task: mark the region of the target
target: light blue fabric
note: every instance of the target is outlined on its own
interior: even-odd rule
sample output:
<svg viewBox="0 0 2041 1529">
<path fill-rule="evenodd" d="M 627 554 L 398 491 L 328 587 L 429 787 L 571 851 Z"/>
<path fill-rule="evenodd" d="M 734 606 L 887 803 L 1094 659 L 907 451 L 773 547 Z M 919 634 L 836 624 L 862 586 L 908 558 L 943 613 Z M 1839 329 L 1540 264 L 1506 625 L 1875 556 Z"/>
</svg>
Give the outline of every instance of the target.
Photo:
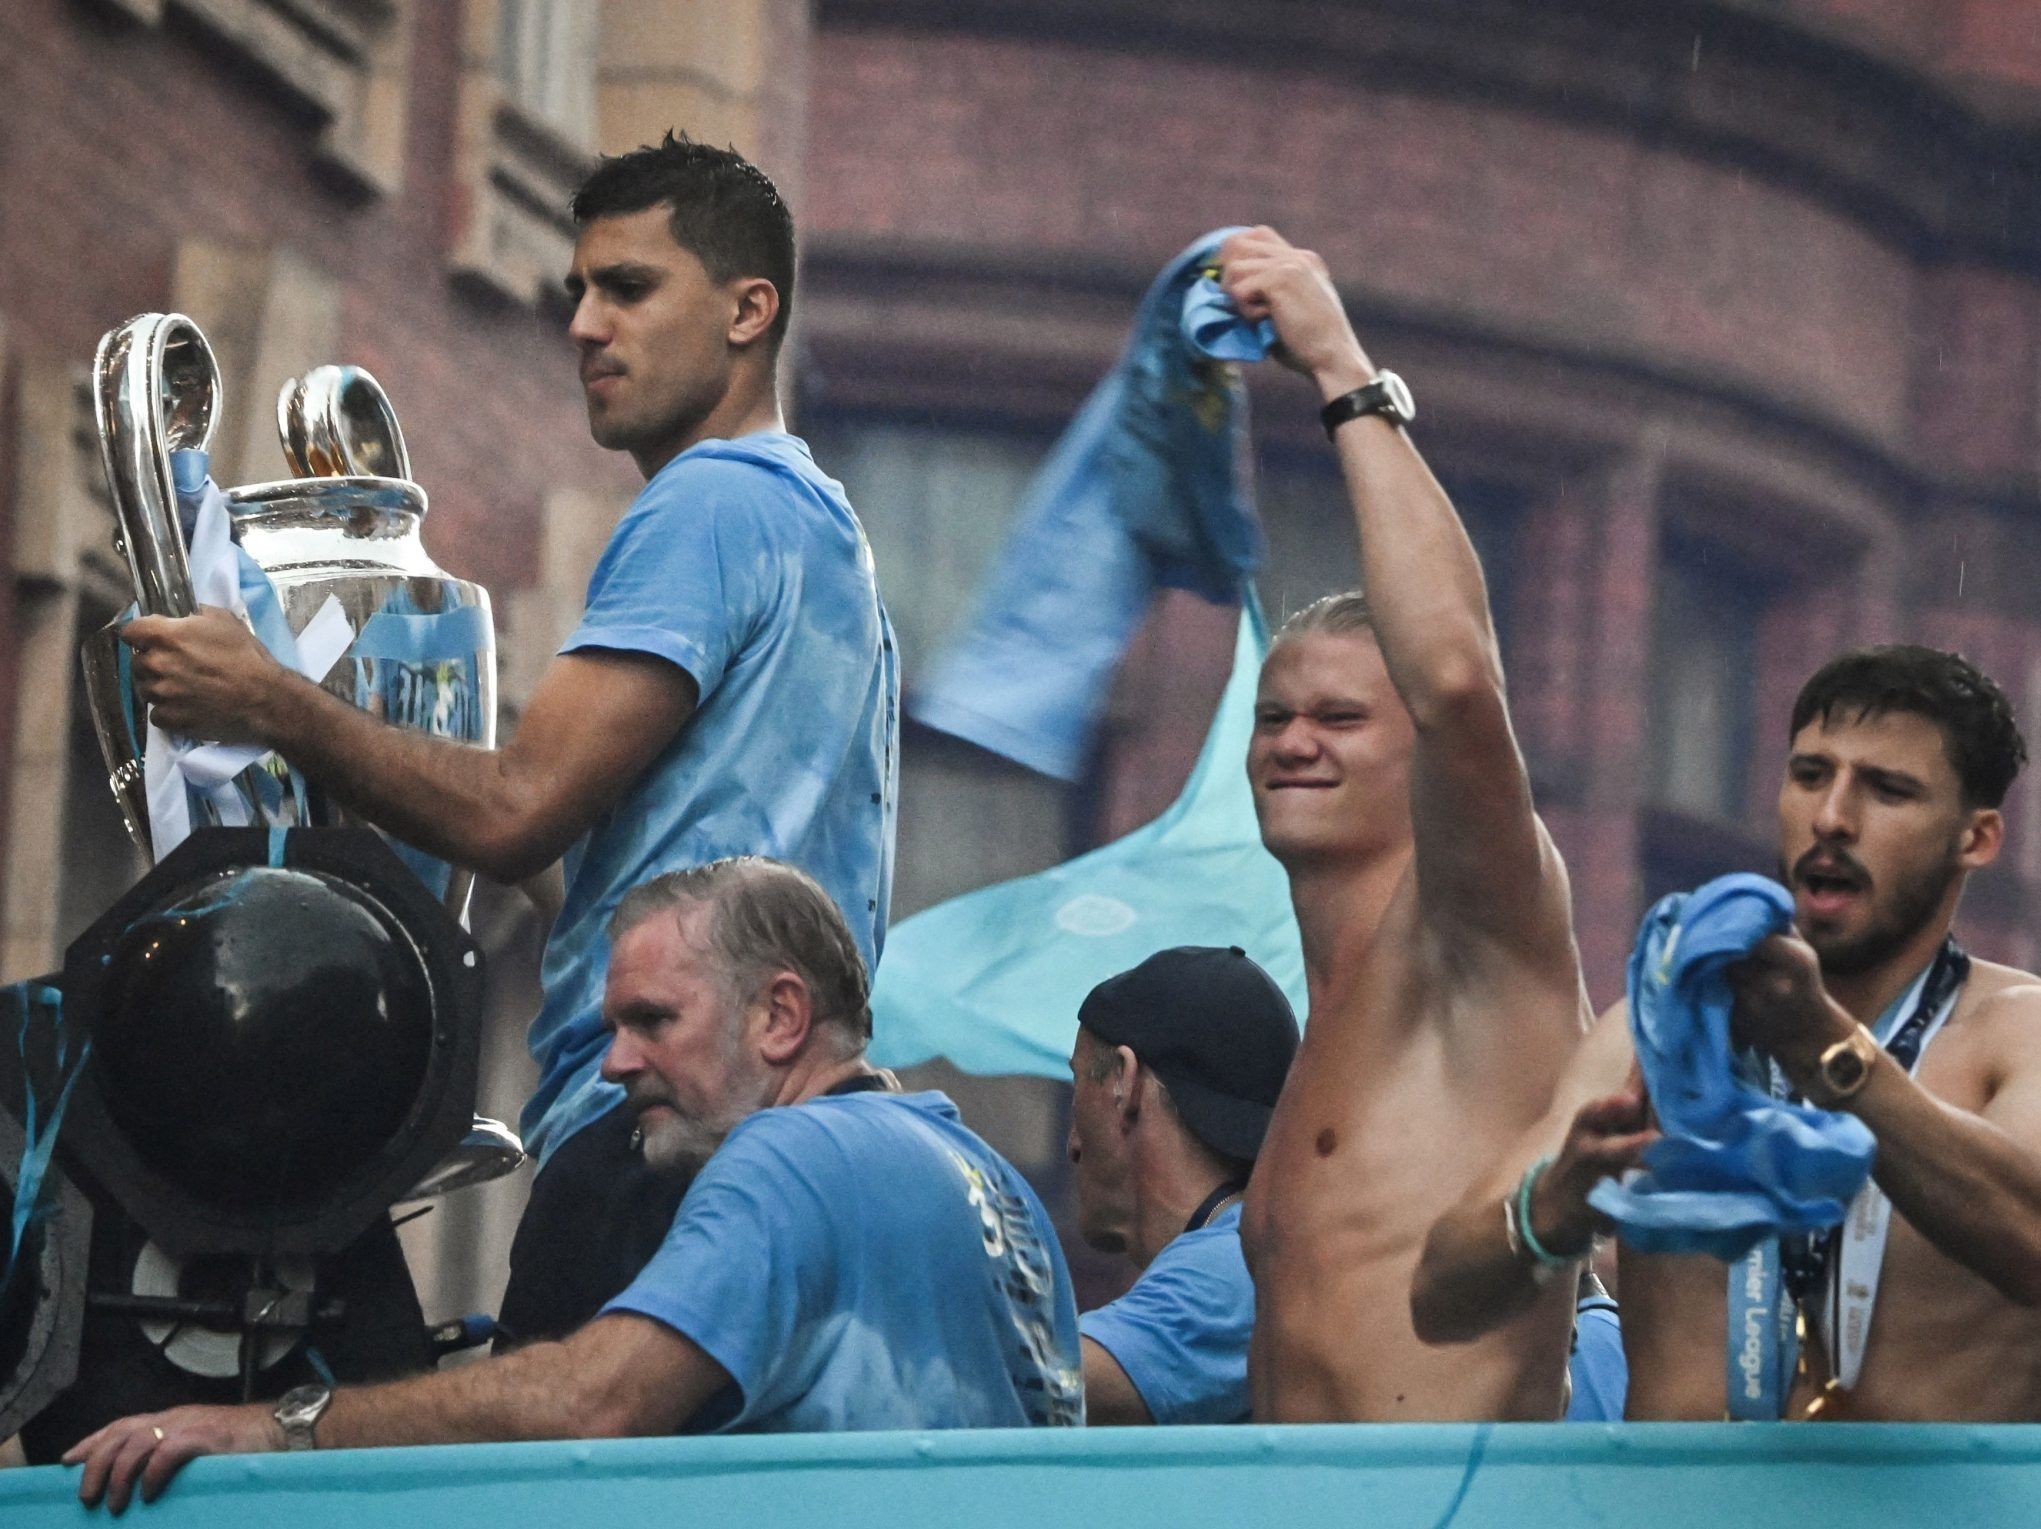
<svg viewBox="0 0 2041 1529">
<path fill-rule="evenodd" d="M 1066 1079 L 1078 1008 L 1093 986 L 1164 948 L 1181 945 L 1240 946 L 1281 986 L 1301 1020 L 1307 1007 L 1302 951 L 1284 872 L 1261 844 L 1245 767 L 1260 663 L 1268 636 L 1252 600 L 1242 614 L 1232 673 L 1184 793 L 1161 816 L 1131 834 L 1045 872 L 967 893 L 904 920 L 892 931 L 874 989 L 874 1059 L 899 1067 L 941 1055 L 965 1071 L 986 1074 L 1026 1073 Z"/>
<path fill-rule="evenodd" d="M 14 1040 L 20 1061 L 22 1154 L 13 1174 L 14 1188 L 4 1266 L 0 1266 L 0 1298 L 11 1292 L 25 1236 L 31 1223 L 48 1213 L 51 1198 L 45 1192 L 45 1178 L 71 1097 L 90 1050 L 90 1037 L 78 1034 L 79 1025 L 65 1023 L 62 993 L 39 982 L 29 981 L 7 985 L 0 993 L 21 1012 Z"/>
<path fill-rule="evenodd" d="M 866 1092 L 760 1111 L 739 1124 L 691 1184 L 666 1240 L 639 1277 L 604 1310 L 652 1317 L 697 1343 L 735 1382 L 690 1423 L 689 1431 L 809 1432 L 1076 1424 L 1084 1419 L 1077 1321 L 1068 1273 L 1049 1216 L 1019 1173 L 964 1127 L 946 1096 Z"/>
<path fill-rule="evenodd" d="M 365 622 L 346 651 L 353 671 L 353 703 L 391 724 L 454 739 L 478 737 L 483 655 L 492 646 L 489 613 L 478 605 L 437 611 L 422 611 L 408 583 L 399 583 Z M 386 834 L 390 847 L 437 898 L 444 898 L 453 873 L 451 863 Z"/>
<path fill-rule="evenodd" d="M 1257 362 L 1266 359 L 1278 340 L 1273 320 L 1250 321 L 1244 318 L 1216 279 L 1202 274 L 1187 290 L 1180 327 L 1186 345 L 1214 361 Z"/>
<path fill-rule="evenodd" d="M 1250 1409 L 1246 1362 L 1254 1321 L 1254 1287 L 1242 1254 L 1239 1230 L 1241 1211 L 1236 1203 L 1200 1229 L 1184 1233 L 1165 1245 L 1125 1296 L 1079 1317 L 1080 1334 L 1100 1344 L 1120 1365 L 1157 1424 L 1217 1424 L 1247 1421 Z"/>
<path fill-rule="evenodd" d="M 1618 1312 L 1605 1297 L 1592 1297 L 1578 1303 L 1575 1336 L 1569 1367 L 1571 1396 L 1565 1420 L 1569 1422 L 1622 1422 L 1627 1392 L 1627 1363 L 1622 1344 Z"/>
<path fill-rule="evenodd" d="M 652 654 L 688 671 L 700 689 L 696 713 L 626 795 L 565 856 L 566 895 L 542 964 L 543 1004 L 528 1033 L 541 1081 L 521 1120 L 525 1145 L 544 1160 L 568 1135 L 614 1107 L 622 1093 L 596 1076 L 605 1041 L 600 1006 L 608 955 L 606 924 L 623 892 L 657 874 L 736 854 L 772 855 L 808 870 L 839 903 L 868 963 L 877 958 L 890 902 L 897 793 L 898 672 L 892 632 L 878 595 L 869 545 L 839 486 L 820 471 L 799 439 L 777 432 L 705 442 L 676 456 L 651 479 L 621 520 L 592 575 L 585 614 L 561 651 L 612 650 Z"/>
<path fill-rule="evenodd" d="M 1852 1117 L 1782 1100 L 1736 1074 L 1729 1031 L 1732 998 L 1725 971 L 1764 939 L 1789 926 L 1793 907 L 1786 890 L 1764 877 L 1742 874 L 1715 879 L 1693 893 L 1665 897 L 1646 915 L 1628 972 L 1629 1023 L 1641 1070 L 1663 1137 L 1646 1150 L 1643 1168 L 1594 1187 L 1589 1203 L 1616 1222 L 1623 1240 L 1645 1252 L 1705 1252 L 1729 1262 L 1765 1237 L 1836 1226 L 1870 1172 L 1875 1144 L 1868 1128 Z"/>
<path fill-rule="evenodd" d="M 1247 476 L 1245 395 L 1234 368 L 1194 352 L 1185 341 L 1186 297 L 1229 228 L 1198 239 L 1162 271 L 1143 300 L 1120 362 L 1095 390 L 1032 482 L 974 614 L 909 701 L 916 719 L 1062 779 L 1080 774 L 1113 669 L 1158 586 L 1182 588 L 1228 603 L 1262 559 L 1263 545 Z"/>
</svg>

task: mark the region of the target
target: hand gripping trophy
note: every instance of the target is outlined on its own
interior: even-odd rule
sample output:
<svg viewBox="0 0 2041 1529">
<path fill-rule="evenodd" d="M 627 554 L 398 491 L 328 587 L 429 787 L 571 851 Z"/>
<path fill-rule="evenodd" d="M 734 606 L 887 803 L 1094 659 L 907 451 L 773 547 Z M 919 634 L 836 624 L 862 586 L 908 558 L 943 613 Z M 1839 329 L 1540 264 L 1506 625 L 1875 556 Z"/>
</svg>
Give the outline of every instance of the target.
<svg viewBox="0 0 2041 1529">
<path fill-rule="evenodd" d="M 99 345 L 94 372 L 102 453 L 138 608 L 143 614 L 190 615 L 198 608 L 193 563 L 203 555 L 217 588 L 254 595 L 247 610 L 258 636 L 329 691 L 394 723 L 490 748 L 495 734 L 495 651 L 488 593 L 437 568 L 419 540 L 427 495 L 409 476 L 409 458 L 393 411 L 376 379 L 359 368 L 323 366 L 285 384 L 278 400 L 278 430 L 295 478 L 226 490 L 222 523 L 197 525 L 188 546 L 178 509 L 200 499 L 205 452 L 218 418 L 220 383 L 212 352 L 198 326 L 180 314 L 146 314 L 109 331 Z M 337 827 L 348 820 L 337 804 L 271 754 L 241 762 L 250 751 L 194 750 L 150 733 L 126 683 L 118 621 L 88 639 L 83 655 L 88 702 L 129 834 L 156 859 L 169 851 L 164 812 L 179 783 L 191 794 L 191 821 Z M 400 856 L 462 917 L 472 874 L 396 844 Z M 312 674 L 307 647 L 320 647 L 320 672 Z M 225 782 L 215 780 L 222 767 L 239 764 Z"/>
<path fill-rule="evenodd" d="M 432 1347 L 390 1226 L 387 1207 L 501 1176 L 524 1160 L 514 1134 L 473 1114 L 481 987 L 479 953 L 463 927 L 472 874 L 349 821 L 333 797 L 270 751 L 164 734 L 136 701 L 117 621 L 88 638 L 82 654 L 88 703 L 126 827 L 156 867 L 70 946 L 62 975 L 42 979 L 53 1035 L 80 1042 L 62 1091 L 27 1068 L 4 1088 L 61 1103 L 47 1125 L 60 1169 L 79 1179 L 92 1203 L 90 1276 L 75 1254 L 56 1283 L 86 1286 L 76 1380 L 22 1429 L 36 1454 L 138 1405 L 255 1395 L 330 1369 L 364 1379 L 429 1362 Z M 488 593 L 436 567 L 419 540 L 426 503 L 383 389 L 360 368 L 322 366 L 283 386 L 277 420 L 293 478 L 222 490 L 210 480 L 206 451 L 220 411 L 220 376 L 204 334 L 181 314 L 143 314 L 106 334 L 94 363 L 98 427 L 117 528 L 139 612 L 188 617 L 205 604 L 233 609 L 279 661 L 387 722 L 486 747 L 494 743 L 495 655 Z M 0 1393 L 0 1416 L 19 1424 L 29 1407 Z"/>
</svg>

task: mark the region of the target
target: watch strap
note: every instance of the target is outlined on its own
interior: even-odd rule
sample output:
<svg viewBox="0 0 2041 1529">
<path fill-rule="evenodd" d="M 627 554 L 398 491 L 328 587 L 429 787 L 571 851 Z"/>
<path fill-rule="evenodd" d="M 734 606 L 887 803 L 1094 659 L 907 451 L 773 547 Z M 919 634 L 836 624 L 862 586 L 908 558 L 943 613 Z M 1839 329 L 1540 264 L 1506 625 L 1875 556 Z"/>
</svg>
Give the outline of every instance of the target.
<svg viewBox="0 0 2041 1529">
<path fill-rule="evenodd" d="M 1396 374 L 1384 371 L 1369 383 L 1326 402 L 1320 412 L 1320 421 L 1329 439 L 1342 426 L 1353 420 L 1379 414 L 1399 426 L 1407 426 L 1414 418 L 1415 410 L 1408 387 Z"/>
<path fill-rule="evenodd" d="M 293 1451 L 311 1450 L 317 1447 L 316 1425 L 333 1398 L 333 1387 L 321 1383 L 312 1383 L 292 1388 L 279 1399 L 272 1414 L 284 1433 L 286 1449 Z"/>
</svg>

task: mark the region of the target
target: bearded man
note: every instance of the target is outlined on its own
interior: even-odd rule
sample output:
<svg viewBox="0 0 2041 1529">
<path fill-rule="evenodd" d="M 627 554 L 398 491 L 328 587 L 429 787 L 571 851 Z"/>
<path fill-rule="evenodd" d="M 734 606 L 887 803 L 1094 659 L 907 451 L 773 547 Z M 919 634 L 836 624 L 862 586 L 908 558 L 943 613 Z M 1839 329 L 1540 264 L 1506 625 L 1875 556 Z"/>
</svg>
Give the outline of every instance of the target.
<svg viewBox="0 0 2041 1529">
<path fill-rule="evenodd" d="M 2041 1022 L 2041 981 L 2021 970 L 1968 957 L 1950 931 L 1967 880 L 1998 857 L 2006 834 L 2000 807 L 2027 751 L 2002 690 L 1962 657 L 1913 645 L 1848 652 L 1810 678 L 1791 713 L 1791 751 L 1778 801 L 1780 873 L 1793 894 L 1795 930 L 1766 939 L 1732 972 L 1736 1039 L 1771 1057 L 1809 1103 L 1855 1115 L 1877 1140 L 1874 1176 L 1842 1227 L 1813 1246 L 1797 1290 L 1805 1320 L 1798 1375 L 1784 1391 L 1783 1416 L 1896 1421 L 2015 1421 L 2041 1417 Z M 1433 1343 L 1466 1340 L 1529 1307 L 1554 1267 L 1583 1257 L 1606 1224 L 1587 1204 L 1592 1186 L 1633 1166 L 1655 1138 L 1622 1004 L 1606 1013 L 1576 1058 L 1545 1123 L 1432 1230 L 1411 1296 L 1418 1331 Z M 1722 1419 L 1729 1400 L 1728 1287 L 1724 1264 L 1704 1256 L 1642 1253 L 1618 1242 L 1631 1419 Z M 1531 1172 L 1524 1225 L 1503 1213 Z"/>
</svg>

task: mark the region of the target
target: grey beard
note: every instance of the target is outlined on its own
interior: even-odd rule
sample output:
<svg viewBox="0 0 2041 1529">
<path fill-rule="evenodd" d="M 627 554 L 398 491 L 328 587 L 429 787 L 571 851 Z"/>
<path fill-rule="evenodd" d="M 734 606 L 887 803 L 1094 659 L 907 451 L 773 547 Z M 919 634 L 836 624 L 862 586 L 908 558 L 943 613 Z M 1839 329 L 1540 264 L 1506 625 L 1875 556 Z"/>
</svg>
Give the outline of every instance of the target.
<svg viewBox="0 0 2041 1529">
<path fill-rule="evenodd" d="M 720 1147 L 738 1121 L 704 1120 L 670 1110 L 658 1123 L 650 1124 L 640 1121 L 640 1149 L 647 1166 L 662 1176 L 693 1177 Z"/>
</svg>

